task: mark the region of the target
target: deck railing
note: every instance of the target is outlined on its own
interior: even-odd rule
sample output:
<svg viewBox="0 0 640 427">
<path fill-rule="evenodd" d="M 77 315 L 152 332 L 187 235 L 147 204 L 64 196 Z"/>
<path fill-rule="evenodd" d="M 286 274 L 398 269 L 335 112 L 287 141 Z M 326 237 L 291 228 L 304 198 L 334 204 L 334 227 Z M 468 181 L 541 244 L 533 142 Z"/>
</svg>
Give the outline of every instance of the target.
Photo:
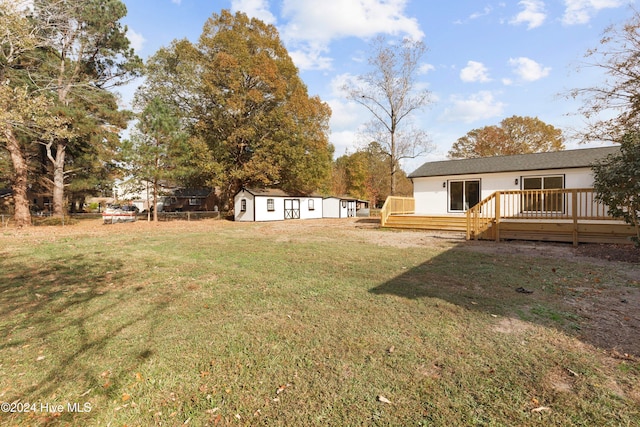
<svg viewBox="0 0 640 427">
<path fill-rule="evenodd" d="M 467 239 L 477 239 L 493 227 L 492 233 L 496 241 L 500 239 L 499 228 L 500 222 L 506 220 L 552 220 L 573 221 L 575 225 L 579 220 L 614 220 L 608 213 L 607 206 L 596 200 L 594 191 L 591 187 L 581 189 L 527 190 L 497 191 L 467 211 Z"/>
<path fill-rule="evenodd" d="M 406 197 L 388 196 L 380 212 L 381 220 L 381 226 L 384 227 L 389 216 L 395 214 L 395 215 L 408 214 L 415 214 L 415 199 Z"/>
</svg>

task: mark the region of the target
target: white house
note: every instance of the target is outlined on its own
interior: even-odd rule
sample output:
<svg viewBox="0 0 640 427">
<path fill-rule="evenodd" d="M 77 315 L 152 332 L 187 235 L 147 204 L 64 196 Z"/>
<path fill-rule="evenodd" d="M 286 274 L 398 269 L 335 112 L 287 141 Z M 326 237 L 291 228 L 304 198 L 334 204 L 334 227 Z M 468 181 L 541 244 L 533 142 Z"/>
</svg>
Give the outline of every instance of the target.
<svg viewBox="0 0 640 427">
<path fill-rule="evenodd" d="M 516 190 L 587 188 L 593 187 L 593 176 L 591 165 L 611 154 L 619 153 L 619 146 L 516 155 L 429 162 L 424 164 L 409 175 L 414 184 L 415 214 L 428 215 L 463 216 L 468 209 L 497 191 Z"/>
<path fill-rule="evenodd" d="M 323 199 L 323 216 L 326 218 L 344 218 L 360 216 L 369 216 L 368 202 L 348 197 L 337 197 L 331 196 Z"/>
<path fill-rule="evenodd" d="M 306 195 L 287 193 L 279 189 L 261 189 L 243 188 L 234 195 L 234 217 L 236 221 L 275 221 L 289 219 L 318 219 L 323 218 L 323 201 L 322 196 L 314 194 Z"/>
</svg>

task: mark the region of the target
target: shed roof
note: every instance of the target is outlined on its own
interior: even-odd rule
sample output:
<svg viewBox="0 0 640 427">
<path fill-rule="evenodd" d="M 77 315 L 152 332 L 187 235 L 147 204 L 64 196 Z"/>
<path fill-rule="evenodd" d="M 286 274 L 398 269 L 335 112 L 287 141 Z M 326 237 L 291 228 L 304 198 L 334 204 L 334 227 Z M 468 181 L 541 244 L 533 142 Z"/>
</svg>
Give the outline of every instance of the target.
<svg viewBox="0 0 640 427">
<path fill-rule="evenodd" d="M 451 160 L 430 162 L 425 163 L 409 175 L 410 178 L 488 173 L 559 169 L 590 167 L 595 162 L 602 159 L 610 154 L 615 154 L 620 152 L 619 146 L 610 146 L 595 148 L 569 150 L 561 151 L 513 155 Z"/>
<path fill-rule="evenodd" d="M 244 190 L 245 191 L 255 196 L 283 197 L 323 197 L 316 193 L 308 194 L 296 193 L 292 193 L 286 192 L 280 189 L 274 188 L 251 188 L 243 187 L 238 193 Z"/>
</svg>

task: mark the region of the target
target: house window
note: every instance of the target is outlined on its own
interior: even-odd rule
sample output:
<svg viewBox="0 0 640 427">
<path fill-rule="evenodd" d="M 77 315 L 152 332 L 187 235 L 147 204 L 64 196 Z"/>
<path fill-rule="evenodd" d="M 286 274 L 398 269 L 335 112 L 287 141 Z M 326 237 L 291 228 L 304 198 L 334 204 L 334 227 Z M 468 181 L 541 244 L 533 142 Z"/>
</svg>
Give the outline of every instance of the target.
<svg viewBox="0 0 640 427">
<path fill-rule="evenodd" d="M 198 198 L 190 198 L 189 201 L 189 205 L 192 206 L 199 206 L 202 204 L 202 200 Z"/>
<path fill-rule="evenodd" d="M 449 211 L 465 211 L 474 206 L 480 201 L 480 180 L 470 180 L 466 181 L 449 181 Z"/>
<path fill-rule="evenodd" d="M 535 191 L 528 191 L 523 194 L 522 206 L 524 211 L 529 212 L 562 212 L 564 209 L 564 195 L 560 192 L 552 194 Z M 543 177 L 523 177 L 523 190 L 543 190 L 564 189 L 564 176 L 545 176 Z"/>
<path fill-rule="evenodd" d="M 240 210 L 242 212 L 246 212 L 247 206 L 246 199 L 242 199 L 241 201 L 241 205 Z M 218 206 L 214 207 L 217 208 L 217 207 Z"/>
<path fill-rule="evenodd" d="M 275 210 L 274 203 L 274 199 L 270 198 L 271 199 L 267 199 L 267 211 L 273 211 Z"/>
<path fill-rule="evenodd" d="M 341 203 L 342 208 L 346 208 L 347 206 L 347 202 L 344 200 L 342 200 Z"/>
<path fill-rule="evenodd" d="M 309 199 L 308 202 L 308 207 L 309 211 L 313 211 L 314 209 L 314 199 Z"/>
</svg>

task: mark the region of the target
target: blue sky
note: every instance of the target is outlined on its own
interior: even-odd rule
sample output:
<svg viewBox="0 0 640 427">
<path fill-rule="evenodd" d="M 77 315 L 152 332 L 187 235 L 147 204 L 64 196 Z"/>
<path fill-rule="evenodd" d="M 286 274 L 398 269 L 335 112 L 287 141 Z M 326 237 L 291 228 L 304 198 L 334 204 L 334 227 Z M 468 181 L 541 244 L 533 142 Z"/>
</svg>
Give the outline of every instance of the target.
<svg viewBox="0 0 640 427">
<path fill-rule="evenodd" d="M 573 88 L 593 86 L 605 79 L 596 68 L 577 69 L 587 49 L 597 47 L 603 31 L 609 25 L 619 25 L 631 17 L 634 0 L 463 0 L 277 0 L 123 0 L 129 11 L 124 23 L 129 27 L 129 36 L 139 55 L 146 58 L 175 39 L 185 38 L 196 42 L 207 18 L 224 9 L 244 12 L 276 26 L 311 95 L 317 95 L 333 109 L 330 140 L 336 148 L 336 156 L 355 151 L 359 142 L 358 129 L 371 118 L 362 107 L 348 102 L 339 89 L 345 81 L 366 72 L 369 43 L 376 36 L 383 35 L 393 38 L 410 37 L 422 40 L 428 47 L 417 83 L 430 90 L 433 102 L 413 117 L 416 123 L 429 133 L 433 148 L 427 155 L 404 163 L 403 168 L 409 173 L 425 161 L 443 160 L 454 142 L 472 129 L 498 124 L 503 119 L 514 115 L 536 117 L 567 132 L 581 127 L 582 119 L 576 115 L 580 102 L 566 99 L 562 94 Z M 130 98 L 133 89 L 129 87 L 122 92 L 124 101 Z M 582 148 L 569 138 L 566 148 Z"/>
</svg>

